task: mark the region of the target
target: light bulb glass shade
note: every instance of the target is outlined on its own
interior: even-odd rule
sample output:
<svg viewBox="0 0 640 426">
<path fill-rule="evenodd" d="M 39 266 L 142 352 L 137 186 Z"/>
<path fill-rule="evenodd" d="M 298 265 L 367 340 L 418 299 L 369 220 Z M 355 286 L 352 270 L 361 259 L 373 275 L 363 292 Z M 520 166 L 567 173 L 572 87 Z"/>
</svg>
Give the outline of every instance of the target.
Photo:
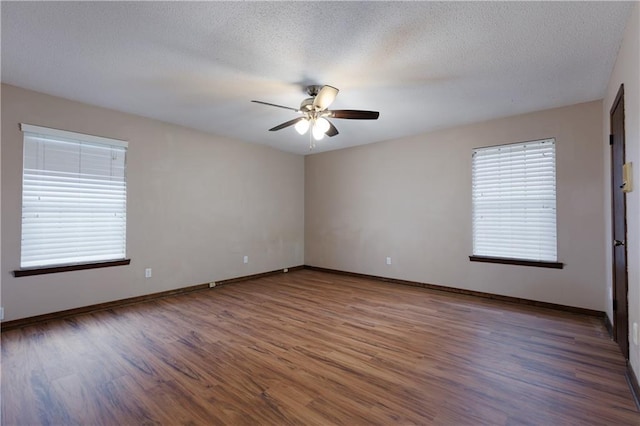
<svg viewBox="0 0 640 426">
<path fill-rule="evenodd" d="M 312 132 L 314 139 L 319 141 L 320 140 L 324 138 L 325 132 L 321 130 L 320 126 L 314 125 L 312 129 Z"/>
<path fill-rule="evenodd" d="M 316 120 L 314 127 L 315 127 L 319 128 L 322 133 L 326 133 L 329 129 L 330 127 L 330 123 L 325 118 L 321 117 Z"/>
<path fill-rule="evenodd" d="M 295 128 L 298 133 L 302 135 L 306 133 L 309 128 L 310 124 L 308 119 L 302 119 L 295 124 Z"/>
</svg>

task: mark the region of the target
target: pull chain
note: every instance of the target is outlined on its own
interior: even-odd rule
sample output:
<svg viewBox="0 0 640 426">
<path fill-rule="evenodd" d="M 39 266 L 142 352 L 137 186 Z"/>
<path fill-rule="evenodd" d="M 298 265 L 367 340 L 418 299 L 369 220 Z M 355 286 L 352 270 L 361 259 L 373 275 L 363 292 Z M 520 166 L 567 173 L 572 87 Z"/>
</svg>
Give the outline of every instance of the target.
<svg viewBox="0 0 640 426">
<path fill-rule="evenodd" d="M 313 123 L 312 123 L 309 130 L 309 151 L 312 151 L 315 147 L 316 146 L 312 135 L 313 135 Z"/>
</svg>

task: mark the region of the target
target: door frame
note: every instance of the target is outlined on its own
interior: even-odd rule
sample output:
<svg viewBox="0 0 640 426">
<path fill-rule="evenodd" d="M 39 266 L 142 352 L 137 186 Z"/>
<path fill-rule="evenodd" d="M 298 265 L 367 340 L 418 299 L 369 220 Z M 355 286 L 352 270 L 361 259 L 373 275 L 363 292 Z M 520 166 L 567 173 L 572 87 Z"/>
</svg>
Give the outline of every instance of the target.
<svg viewBox="0 0 640 426">
<path fill-rule="evenodd" d="M 622 164 L 626 159 L 626 138 L 624 126 L 625 120 L 624 97 L 624 84 L 621 84 L 610 110 L 610 121 L 609 126 L 611 138 L 610 142 L 611 164 L 610 168 L 611 182 L 611 197 L 612 257 L 612 324 L 613 338 L 618 344 L 625 359 L 629 360 L 629 331 L 630 333 L 628 310 L 628 274 L 627 263 L 628 257 L 626 244 L 627 232 L 626 197 L 623 193 L 623 206 L 624 214 L 621 219 L 624 224 L 624 256 L 625 260 L 624 283 L 625 283 L 624 300 L 617 300 L 616 254 L 615 253 L 616 249 L 613 241 L 615 238 L 615 222 L 616 211 L 614 199 L 614 191 L 621 189 L 615 187 L 614 173 L 617 173 L 614 167 L 613 122 L 613 115 L 617 108 L 622 108 Z M 626 335 L 620 336 L 620 326 L 617 313 L 622 303 L 625 307 L 624 312 L 624 320 L 626 320 Z M 621 344 L 621 339 L 625 339 L 626 345 Z"/>
</svg>

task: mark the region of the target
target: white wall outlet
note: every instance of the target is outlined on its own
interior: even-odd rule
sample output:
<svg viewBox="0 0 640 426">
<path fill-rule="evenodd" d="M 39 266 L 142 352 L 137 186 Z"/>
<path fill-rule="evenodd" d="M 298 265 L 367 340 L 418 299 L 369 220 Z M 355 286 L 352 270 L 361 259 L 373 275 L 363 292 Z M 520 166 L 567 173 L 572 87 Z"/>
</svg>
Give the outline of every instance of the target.
<svg viewBox="0 0 640 426">
<path fill-rule="evenodd" d="M 209 284 L 209 288 L 213 288 L 216 287 L 216 283 L 214 282 L 210 282 Z"/>
<path fill-rule="evenodd" d="M 391 265 L 392 263 L 391 257 L 386 257 L 386 265 Z"/>
<path fill-rule="evenodd" d="M 285 273 L 289 272 L 288 271 L 288 268 L 284 268 L 283 271 Z"/>
<path fill-rule="evenodd" d="M 634 322 L 632 328 L 632 337 L 634 345 L 638 345 L 638 323 L 636 322 Z"/>
<path fill-rule="evenodd" d="M 146 268 L 145 271 L 145 278 L 151 278 L 152 276 L 152 268 Z"/>
<path fill-rule="evenodd" d="M 246 264 L 247 264 L 249 260 L 247 255 L 246 254 L 243 258 L 243 263 Z"/>
</svg>

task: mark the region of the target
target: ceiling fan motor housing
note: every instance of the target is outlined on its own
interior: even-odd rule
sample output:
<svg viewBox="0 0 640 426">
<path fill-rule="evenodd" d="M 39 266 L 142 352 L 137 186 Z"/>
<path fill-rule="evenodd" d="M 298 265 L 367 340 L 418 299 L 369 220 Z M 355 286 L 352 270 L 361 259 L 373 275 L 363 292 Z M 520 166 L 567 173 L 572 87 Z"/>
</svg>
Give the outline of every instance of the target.
<svg viewBox="0 0 640 426">
<path fill-rule="evenodd" d="M 306 112 L 314 110 L 313 104 L 314 98 L 312 97 L 310 98 L 305 99 L 301 102 L 300 109 L 301 111 Z"/>
</svg>

